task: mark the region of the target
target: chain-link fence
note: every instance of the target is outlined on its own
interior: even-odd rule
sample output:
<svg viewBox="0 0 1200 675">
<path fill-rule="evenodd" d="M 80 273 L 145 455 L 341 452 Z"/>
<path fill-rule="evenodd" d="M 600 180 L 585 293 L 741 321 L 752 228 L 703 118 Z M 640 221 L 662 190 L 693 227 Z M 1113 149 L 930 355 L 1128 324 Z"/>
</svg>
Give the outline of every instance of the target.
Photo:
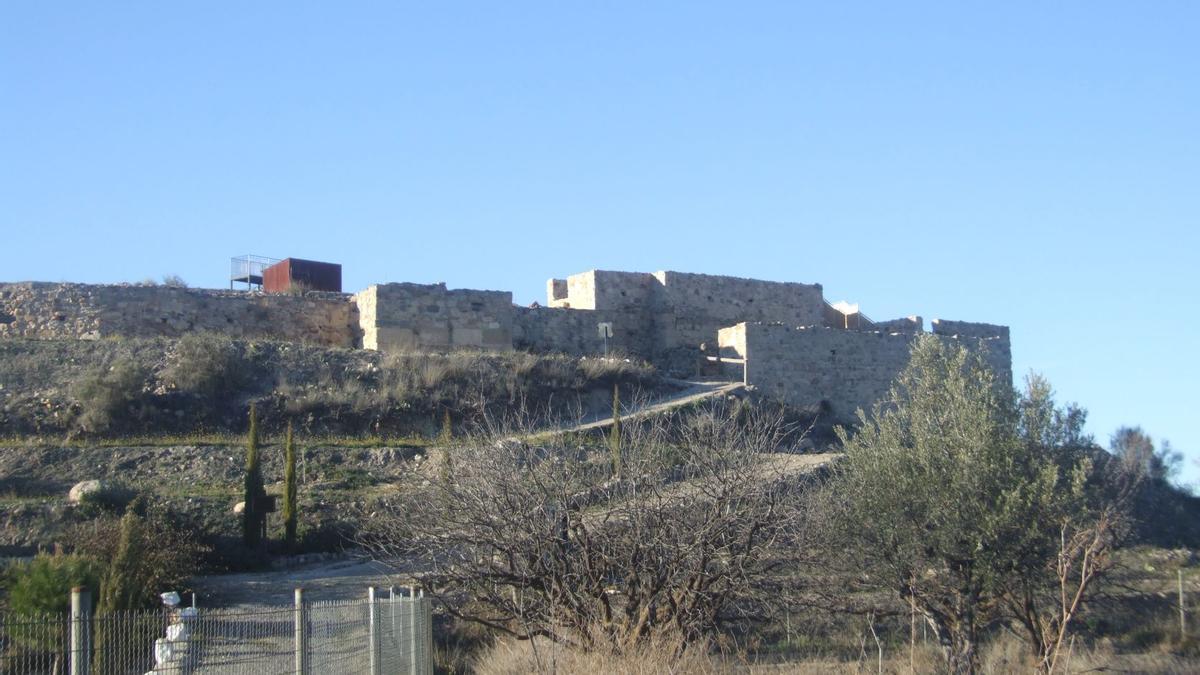
<svg viewBox="0 0 1200 675">
<path fill-rule="evenodd" d="M 371 590 L 363 600 L 308 603 L 298 589 L 294 606 L 245 606 L 234 608 L 177 608 L 93 613 L 87 592 L 73 594 L 71 614 L 30 616 L 0 613 L 0 674 L 97 675 L 214 673 L 224 675 L 280 675 L 296 673 L 432 674 L 432 615 L 428 598 Z"/>
<path fill-rule="evenodd" d="M 3 675 L 22 673 L 64 673 L 68 661 L 66 652 L 68 620 L 64 614 L 39 614 L 21 615 L 0 613 L 0 671 Z"/>
</svg>

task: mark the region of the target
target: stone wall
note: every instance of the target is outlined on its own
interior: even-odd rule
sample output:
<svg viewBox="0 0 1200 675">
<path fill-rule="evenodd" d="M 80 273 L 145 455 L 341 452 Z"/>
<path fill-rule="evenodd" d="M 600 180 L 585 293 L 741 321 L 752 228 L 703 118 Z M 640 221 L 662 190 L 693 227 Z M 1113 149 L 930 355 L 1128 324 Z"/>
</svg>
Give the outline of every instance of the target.
<svg viewBox="0 0 1200 675">
<path fill-rule="evenodd" d="M 745 359 L 745 380 L 766 394 L 797 405 L 810 405 L 827 402 L 835 419 L 852 420 L 858 408 L 868 409 L 872 404 L 886 395 L 896 375 L 907 365 L 911 343 L 919 333 L 909 332 L 862 332 L 823 327 L 794 328 L 780 324 L 746 323 L 721 329 L 719 336 L 721 356 Z M 1007 330 L 1004 335 L 955 337 L 943 335 L 943 339 L 957 339 L 970 349 L 985 349 L 994 368 L 998 368 L 998 377 L 1011 379 L 1011 365 L 1002 362 L 1007 354 Z"/>
<path fill-rule="evenodd" d="M 885 321 L 874 322 L 869 329 L 881 332 L 894 332 L 917 333 L 923 332 L 924 329 L 922 316 L 911 316 Z M 991 335 L 997 335 L 1000 333 L 994 333 Z"/>
<path fill-rule="evenodd" d="M 354 296 L 358 306 L 363 347 L 382 351 L 439 350 L 470 348 L 509 350 L 513 345 L 513 309 L 511 292 L 456 289 L 450 290 L 443 284 L 388 283 L 372 286 Z"/>
<path fill-rule="evenodd" d="M 300 295 L 265 295 L 260 293 L 158 286 L 106 285 L 23 282 L 0 284 L 0 338 L 65 339 L 95 339 L 114 336 L 145 337 L 177 337 L 192 333 L 213 332 L 237 338 L 285 340 L 342 347 L 358 345 L 356 307 L 348 296 L 335 293 L 308 293 Z"/>
<path fill-rule="evenodd" d="M 720 328 L 739 322 L 780 322 L 790 325 L 823 325 L 825 304 L 821 286 L 817 284 L 787 283 L 700 274 L 660 271 L 653 274 L 659 283 L 655 324 L 661 350 L 697 346 L 702 343 L 715 343 Z"/>
<path fill-rule="evenodd" d="M 988 348 L 986 355 L 989 364 L 997 375 L 997 379 L 1012 382 L 1012 365 L 1010 332 L 1007 326 L 982 323 L 934 319 L 931 323 L 932 333 L 953 338 L 973 338 L 985 340 Z"/>
<path fill-rule="evenodd" d="M 577 356 L 600 354 L 604 349 L 604 341 L 600 335 L 598 325 L 603 322 L 612 324 L 612 334 L 608 341 L 609 349 L 648 359 L 652 356 L 653 333 L 642 321 L 643 316 L 638 312 L 564 309 L 540 307 L 514 307 L 513 342 L 516 348 L 541 353 L 558 352 Z"/>
<path fill-rule="evenodd" d="M 666 374 L 686 377 L 711 367 L 706 359 L 717 347 L 721 356 L 746 360 L 727 369 L 762 389 L 798 404 L 828 401 L 838 416 L 846 417 L 880 397 L 907 360 L 909 342 L 924 329 L 920 316 L 870 324 L 853 306 L 840 309 L 824 302 L 821 285 L 773 282 L 678 272 L 632 273 L 594 270 L 547 282 L 550 307 L 514 308 L 509 291 L 450 290 L 443 284 L 377 284 L 353 296 L 331 293 L 283 295 L 151 286 L 24 283 L 0 284 L 0 338 L 99 338 L 109 336 L 177 336 L 210 331 L 240 338 L 285 340 L 381 350 L 520 349 L 581 355 L 599 354 L 605 349 L 597 324 L 613 324 L 608 348 L 650 360 Z M 1008 328 L 989 324 L 934 320 L 933 334 L 987 348 L 987 357 L 1000 378 L 1011 381 L 1011 351 Z M 711 348 L 701 354 L 701 342 Z"/>
<path fill-rule="evenodd" d="M 551 308 L 621 312 L 627 314 L 629 321 L 640 323 L 643 332 L 654 335 L 650 347 L 657 358 L 665 358 L 679 350 L 696 351 L 701 343 L 715 344 L 718 329 L 742 321 L 779 321 L 793 325 L 821 325 L 824 321 L 825 304 L 820 284 L 784 283 L 711 275 L 661 271 L 652 274 L 591 270 L 562 279 L 550 279 L 547 284 L 547 301 Z"/>
<path fill-rule="evenodd" d="M 645 273 L 590 270 L 561 279 L 551 279 L 548 283 L 548 303 L 549 307 L 594 310 L 649 311 L 657 300 L 657 281 L 652 274 Z"/>
</svg>

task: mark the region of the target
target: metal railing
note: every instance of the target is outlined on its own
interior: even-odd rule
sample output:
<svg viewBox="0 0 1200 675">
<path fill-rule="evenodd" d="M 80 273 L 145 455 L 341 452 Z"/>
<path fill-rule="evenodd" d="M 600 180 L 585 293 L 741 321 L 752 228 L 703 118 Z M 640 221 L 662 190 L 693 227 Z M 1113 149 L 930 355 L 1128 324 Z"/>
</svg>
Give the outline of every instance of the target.
<svg viewBox="0 0 1200 675">
<path fill-rule="evenodd" d="M 263 274 L 267 268 L 281 261 L 280 260 L 264 256 L 252 255 L 245 255 L 231 258 L 230 288 L 234 289 L 235 283 L 243 283 L 247 289 L 261 288 L 263 284 Z"/>
<path fill-rule="evenodd" d="M 137 610 L 93 613 L 90 594 L 81 590 L 72 593 L 72 611 L 68 614 L 36 615 L 0 614 L 0 675 L 106 675 L 211 673 L 225 675 L 279 675 L 295 673 L 432 674 L 432 615 L 430 599 L 390 591 L 380 595 L 372 587 L 364 600 L 307 602 L 298 588 L 293 605 Z"/>
</svg>

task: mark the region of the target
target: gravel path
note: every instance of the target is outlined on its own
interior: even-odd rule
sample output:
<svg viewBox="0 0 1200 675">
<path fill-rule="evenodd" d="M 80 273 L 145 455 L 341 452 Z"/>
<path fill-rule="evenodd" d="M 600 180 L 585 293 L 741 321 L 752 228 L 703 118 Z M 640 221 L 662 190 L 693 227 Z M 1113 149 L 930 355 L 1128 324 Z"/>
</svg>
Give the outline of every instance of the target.
<svg viewBox="0 0 1200 675">
<path fill-rule="evenodd" d="M 370 585 L 385 589 L 391 586 L 406 586 L 409 578 L 374 561 L 351 557 L 342 560 L 328 561 L 291 569 L 260 572 L 205 576 L 194 578 L 193 585 L 200 606 L 219 607 L 231 607 L 251 605 L 280 605 L 293 604 L 295 587 L 304 587 L 306 598 L 311 601 L 341 600 L 365 598 Z"/>
<path fill-rule="evenodd" d="M 654 415 L 706 399 L 731 393 L 742 389 L 746 386 L 740 382 L 716 381 L 673 381 L 687 388 L 666 398 L 657 400 L 621 415 L 624 420 L 637 419 L 641 417 Z M 558 431 L 564 432 L 575 432 L 610 427 L 613 423 L 613 417 L 609 415 L 596 418 Z"/>
</svg>

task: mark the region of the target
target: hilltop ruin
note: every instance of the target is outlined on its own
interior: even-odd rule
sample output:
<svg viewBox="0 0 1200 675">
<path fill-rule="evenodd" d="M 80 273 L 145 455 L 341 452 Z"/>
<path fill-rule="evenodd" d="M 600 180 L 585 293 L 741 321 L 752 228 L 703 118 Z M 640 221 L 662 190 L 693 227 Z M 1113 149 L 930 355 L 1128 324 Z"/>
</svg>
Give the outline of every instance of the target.
<svg viewBox="0 0 1200 675">
<path fill-rule="evenodd" d="M 588 356 L 611 350 L 648 360 L 668 374 L 741 380 L 767 394 L 797 405 L 825 404 L 837 418 L 847 418 L 881 397 L 907 360 L 909 343 L 925 329 L 921 316 L 874 322 L 852 305 L 828 303 L 819 284 L 789 283 L 667 271 L 641 273 L 592 270 L 547 282 L 547 305 L 514 306 L 511 292 L 448 288 L 443 284 L 385 283 L 351 294 L 327 292 L 268 293 L 152 286 L 25 282 L 0 284 L 0 338 L 49 339 L 96 339 L 108 337 L 178 337 L 207 331 L 244 339 L 266 339 L 388 351 L 444 351 L 456 349 L 521 350 Z M 1011 353 L 1008 327 L 991 324 L 933 320 L 931 333 L 983 351 L 1000 379 L 1011 380 Z"/>
</svg>

